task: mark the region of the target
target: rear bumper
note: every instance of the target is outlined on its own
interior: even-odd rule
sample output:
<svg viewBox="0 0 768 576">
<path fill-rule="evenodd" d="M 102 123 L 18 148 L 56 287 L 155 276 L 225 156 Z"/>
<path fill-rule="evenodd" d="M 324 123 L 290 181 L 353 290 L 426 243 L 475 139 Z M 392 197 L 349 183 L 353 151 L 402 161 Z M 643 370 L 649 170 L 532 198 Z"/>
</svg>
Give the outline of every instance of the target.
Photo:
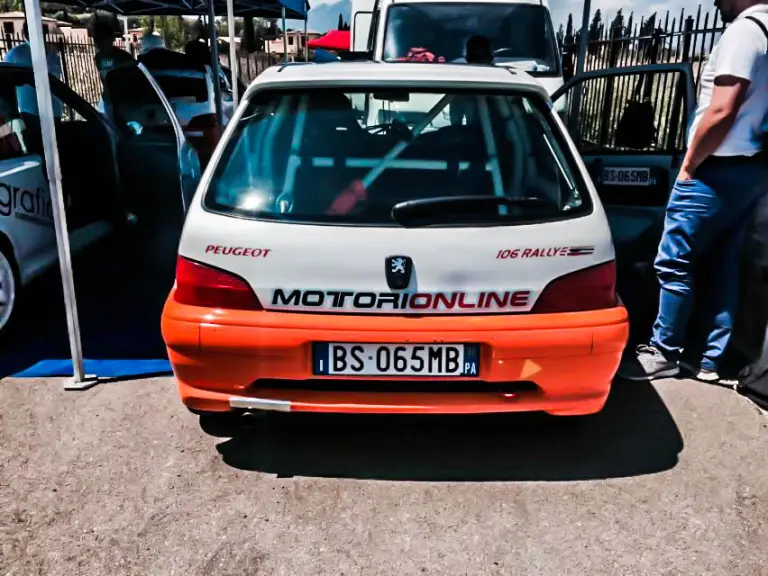
<svg viewBox="0 0 768 576">
<path fill-rule="evenodd" d="M 215 310 L 177 304 L 171 294 L 163 311 L 162 330 L 183 402 L 190 408 L 208 411 L 224 411 L 236 409 L 265 409 L 287 411 L 396 413 L 469 413 L 523 411 L 544 411 L 557 414 L 585 414 L 600 411 L 606 399 L 628 337 L 628 317 L 623 307 L 591 312 L 541 315 L 395 318 L 265 312 L 239 312 Z M 313 376 L 311 352 L 313 342 L 424 343 L 480 343 L 481 349 L 478 391 L 440 392 L 440 379 L 433 379 L 436 392 L 409 391 L 409 378 L 392 379 L 386 391 L 364 391 L 363 383 L 371 378 L 343 378 L 350 381 L 361 380 L 361 390 L 319 390 L 316 383 L 329 377 Z M 489 383 L 511 383 L 532 382 L 536 386 L 520 392 L 489 391 Z M 280 381 L 291 381 L 291 387 L 280 388 Z"/>
</svg>

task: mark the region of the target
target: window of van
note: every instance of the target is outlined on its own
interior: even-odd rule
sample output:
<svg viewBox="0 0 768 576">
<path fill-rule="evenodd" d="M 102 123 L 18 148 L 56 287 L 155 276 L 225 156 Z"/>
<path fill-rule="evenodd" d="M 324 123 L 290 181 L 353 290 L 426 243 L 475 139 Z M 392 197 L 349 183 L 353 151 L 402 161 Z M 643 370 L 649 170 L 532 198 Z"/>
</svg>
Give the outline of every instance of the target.
<svg viewBox="0 0 768 576">
<path fill-rule="evenodd" d="M 188 99 L 193 102 L 206 102 L 208 99 L 208 88 L 204 74 L 188 73 L 158 72 L 152 71 L 153 77 L 169 101 Z"/>
<path fill-rule="evenodd" d="M 544 6 L 531 4 L 499 3 L 420 2 L 416 3 L 397 3 L 389 6 L 385 30 L 384 61 L 396 61 L 404 59 L 413 48 L 422 48 L 447 62 L 464 62 L 466 44 L 470 37 L 477 35 L 485 36 L 489 40 L 496 63 L 519 65 L 535 75 L 559 75 L 559 63 L 556 41 L 548 9 Z"/>
<path fill-rule="evenodd" d="M 226 144 L 204 198 L 204 207 L 215 212 L 249 218 L 308 223 L 386 226 L 430 225 L 435 226 L 511 225 L 578 217 L 591 211 L 590 197 L 543 99 L 519 94 L 494 94 L 477 91 L 429 93 L 387 88 L 366 90 L 320 89 L 288 92 L 266 91 L 247 103 L 246 111 Z M 352 101 L 366 101 L 365 111 L 355 109 Z"/>
</svg>

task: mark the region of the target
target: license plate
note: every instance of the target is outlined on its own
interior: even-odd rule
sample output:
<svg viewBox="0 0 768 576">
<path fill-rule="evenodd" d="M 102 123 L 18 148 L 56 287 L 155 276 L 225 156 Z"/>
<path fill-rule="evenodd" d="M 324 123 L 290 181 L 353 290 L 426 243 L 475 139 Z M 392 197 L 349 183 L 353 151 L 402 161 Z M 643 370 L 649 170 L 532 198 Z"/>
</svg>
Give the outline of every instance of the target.
<svg viewBox="0 0 768 576">
<path fill-rule="evenodd" d="M 396 376 L 427 377 L 477 377 L 479 373 L 479 344 L 380 344 L 348 343 L 317 343 L 314 347 L 314 373 L 320 375 Z"/>
<path fill-rule="evenodd" d="M 602 184 L 606 185 L 621 186 L 651 186 L 651 177 L 649 168 L 604 168 L 602 176 Z"/>
</svg>

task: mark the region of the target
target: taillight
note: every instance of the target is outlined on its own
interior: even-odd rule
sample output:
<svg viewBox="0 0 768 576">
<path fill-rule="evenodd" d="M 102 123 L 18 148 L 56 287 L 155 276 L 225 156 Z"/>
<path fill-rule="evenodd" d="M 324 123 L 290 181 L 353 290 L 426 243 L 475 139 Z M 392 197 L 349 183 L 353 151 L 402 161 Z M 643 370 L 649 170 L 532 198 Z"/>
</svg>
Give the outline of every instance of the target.
<svg viewBox="0 0 768 576">
<path fill-rule="evenodd" d="M 178 303 L 204 307 L 247 310 L 263 310 L 262 306 L 247 282 L 235 275 L 179 257 L 177 261 L 176 276 L 176 288 L 174 298 Z"/>
<path fill-rule="evenodd" d="M 616 269 L 615 260 L 606 263 L 571 273 L 554 280 L 547 285 L 533 307 L 532 313 L 547 313 L 572 312 L 611 308 L 618 305 L 616 290 Z"/>
</svg>

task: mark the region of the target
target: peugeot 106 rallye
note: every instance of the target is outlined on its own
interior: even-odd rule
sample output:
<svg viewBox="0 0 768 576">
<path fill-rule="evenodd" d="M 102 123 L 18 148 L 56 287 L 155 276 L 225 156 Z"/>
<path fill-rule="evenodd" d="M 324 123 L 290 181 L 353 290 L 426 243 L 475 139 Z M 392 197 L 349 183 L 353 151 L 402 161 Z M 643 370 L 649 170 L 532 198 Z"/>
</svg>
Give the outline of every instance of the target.
<svg viewBox="0 0 768 576">
<path fill-rule="evenodd" d="M 176 281 L 163 312 L 162 330 L 184 405 L 198 413 L 258 410 L 385 413 L 462 413 L 542 411 L 557 415 L 586 415 L 602 410 L 628 337 L 628 316 L 616 293 L 615 255 L 607 219 L 586 170 L 542 86 L 525 72 L 488 65 L 351 63 L 285 65 L 268 69 L 250 86 L 216 150 L 191 203 L 180 242 Z M 416 111 L 413 102 L 427 103 Z"/>
</svg>

